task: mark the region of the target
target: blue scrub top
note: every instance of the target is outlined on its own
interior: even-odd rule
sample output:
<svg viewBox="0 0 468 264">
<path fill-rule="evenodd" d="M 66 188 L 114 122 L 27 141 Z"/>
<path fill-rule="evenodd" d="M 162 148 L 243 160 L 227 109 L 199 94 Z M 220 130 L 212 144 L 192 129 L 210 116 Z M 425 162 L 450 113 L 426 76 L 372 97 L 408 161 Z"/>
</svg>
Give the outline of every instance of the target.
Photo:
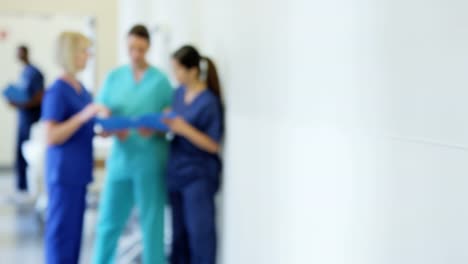
<svg viewBox="0 0 468 264">
<path fill-rule="evenodd" d="M 170 147 L 170 154 L 168 166 L 168 177 L 167 181 L 169 189 L 176 189 L 184 186 L 197 179 L 208 179 L 215 183 L 219 182 L 219 176 L 221 169 L 221 162 L 218 155 L 209 153 L 199 148 L 183 137 L 179 136 L 175 136 Z M 190 104 L 185 104 L 184 99 L 187 88 L 181 87 L 174 93 L 173 104 L 173 111 L 178 115 L 183 117 L 187 122 L 219 143 L 222 139 L 224 127 L 223 124 L 223 112 L 221 102 L 217 96 L 207 89 L 197 96 Z"/>
<path fill-rule="evenodd" d="M 92 141 L 94 134 L 94 121 L 89 121 L 80 128 L 65 143 L 58 145 L 48 146 L 46 156 L 46 179 L 49 184 L 58 183 L 68 185 L 86 185 L 92 181 L 93 157 L 93 150 Z M 92 97 L 88 91 L 83 87 L 79 93 L 69 84 L 62 80 L 58 79 L 53 84 L 46 92 L 43 102 L 42 115 L 41 117 L 43 121 L 64 122 L 79 112 L 92 101 Z"/>
<path fill-rule="evenodd" d="M 16 88 L 21 90 L 26 91 L 30 98 L 34 96 L 39 92 L 44 90 L 45 87 L 43 74 L 39 70 L 39 69 L 34 66 L 30 64 L 25 66 L 20 76 L 20 78 L 16 84 Z M 41 112 L 41 107 L 35 107 L 37 108 L 23 109 L 20 108 L 19 112 L 20 114 L 20 118 L 30 122 L 34 122 L 38 120 L 40 116 Z"/>
</svg>

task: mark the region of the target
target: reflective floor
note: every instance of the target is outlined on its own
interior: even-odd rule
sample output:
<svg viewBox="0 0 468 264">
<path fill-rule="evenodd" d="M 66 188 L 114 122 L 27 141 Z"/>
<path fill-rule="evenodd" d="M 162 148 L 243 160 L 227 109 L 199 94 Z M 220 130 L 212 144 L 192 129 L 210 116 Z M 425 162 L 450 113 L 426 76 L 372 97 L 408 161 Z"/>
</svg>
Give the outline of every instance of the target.
<svg viewBox="0 0 468 264">
<path fill-rule="evenodd" d="M 11 172 L 0 172 L 0 263 L 37 264 L 44 263 L 43 244 L 43 233 L 44 227 L 42 219 L 40 215 L 35 208 L 34 204 L 20 207 L 9 201 L 9 197 L 14 191 L 15 182 Z M 135 211 L 129 220 L 126 228 L 119 241 L 119 245 L 116 255 L 116 262 L 119 264 L 139 264 L 142 251 L 141 243 L 141 233 L 138 222 L 137 214 Z M 85 215 L 85 220 L 80 263 L 85 264 L 91 263 L 97 220 L 97 204 L 98 198 L 88 195 L 88 208 Z M 170 242 L 170 231 L 167 225 L 170 221 L 167 218 L 165 221 L 166 225 L 165 244 L 167 254 Z"/>
<path fill-rule="evenodd" d="M 8 200 L 8 196 L 14 191 L 14 179 L 10 173 L 1 171 L 0 176 L 0 263 L 17 263 L 26 264 L 33 263 L 35 264 L 44 263 L 43 252 L 43 225 L 38 214 L 32 205 L 19 208 Z M 96 212 L 93 210 L 87 210 L 85 222 L 85 229 L 83 237 L 83 242 L 81 263 L 90 263 L 94 238 L 94 229 L 96 221 Z"/>
</svg>

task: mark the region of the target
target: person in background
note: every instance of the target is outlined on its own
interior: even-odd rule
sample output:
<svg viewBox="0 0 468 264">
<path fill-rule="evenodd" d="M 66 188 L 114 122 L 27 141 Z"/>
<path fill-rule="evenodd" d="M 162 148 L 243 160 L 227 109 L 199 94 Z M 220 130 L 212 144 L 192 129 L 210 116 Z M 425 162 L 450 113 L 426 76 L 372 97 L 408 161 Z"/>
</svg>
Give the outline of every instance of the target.
<svg viewBox="0 0 468 264">
<path fill-rule="evenodd" d="M 107 173 L 103 193 L 101 197 L 95 249 L 93 263 L 97 264 L 110 263 L 115 263 L 115 254 L 118 240 L 135 205 L 137 208 L 143 236 L 143 254 L 142 259 L 145 264 L 161 264 L 165 263 L 163 232 L 164 210 L 166 199 L 166 189 L 164 181 L 168 151 L 168 143 L 164 136 L 149 130 L 143 129 L 137 131 L 123 131 L 115 134 L 112 150 L 107 162 Z M 147 62 L 146 55 L 150 47 L 150 36 L 148 30 L 143 25 L 136 25 L 129 32 L 127 38 L 128 49 L 131 63 L 117 68 L 109 74 L 97 98 L 98 102 L 103 104 L 109 108 L 113 116 L 136 117 L 150 113 L 159 113 L 170 106 L 173 90 L 165 74 Z"/>
<path fill-rule="evenodd" d="M 93 162 L 93 149 L 92 142 L 94 135 L 94 125 L 93 118 L 99 113 L 108 114 L 107 108 L 94 104 L 91 95 L 80 82 L 77 78 L 77 74 L 85 68 L 89 55 L 88 50 L 91 44 L 90 40 L 79 32 L 64 32 L 59 36 L 57 48 L 57 59 L 64 72 L 62 76 L 57 79 L 46 92 L 43 103 L 42 116 L 46 129 L 47 150 L 46 155 L 46 178 L 48 197 L 45 232 L 45 259 L 47 264 L 77 264 L 79 260 L 84 214 L 86 206 L 86 199 L 87 186 L 92 180 Z"/>
<path fill-rule="evenodd" d="M 21 148 L 23 143 L 29 139 L 32 125 L 40 120 L 42 98 L 44 93 L 44 76 L 38 68 L 31 64 L 29 56 L 29 48 L 23 45 L 17 48 L 17 58 L 23 66 L 23 69 L 19 80 L 15 87 L 19 89 L 26 91 L 29 96 L 30 100 L 24 104 L 20 104 L 9 102 L 11 106 L 17 109 L 18 113 L 18 127 L 17 131 L 15 171 L 17 181 L 16 182 L 16 187 L 17 191 L 12 198 L 14 202 L 21 204 L 29 201 L 27 181 L 27 163 L 23 155 Z"/>
<path fill-rule="evenodd" d="M 223 136 L 224 123 L 220 84 L 215 66 L 211 60 L 202 56 L 193 46 L 184 46 L 173 54 L 173 65 L 176 78 L 181 85 L 175 93 L 173 100 L 172 111 L 178 116 L 173 119 L 166 119 L 165 121 L 175 135 L 170 147 L 167 178 L 168 189 L 172 215 L 173 242 L 170 260 L 170 264 L 216 264 L 216 224 L 215 196 L 220 184 L 221 161 L 219 157 L 220 143 Z"/>
</svg>

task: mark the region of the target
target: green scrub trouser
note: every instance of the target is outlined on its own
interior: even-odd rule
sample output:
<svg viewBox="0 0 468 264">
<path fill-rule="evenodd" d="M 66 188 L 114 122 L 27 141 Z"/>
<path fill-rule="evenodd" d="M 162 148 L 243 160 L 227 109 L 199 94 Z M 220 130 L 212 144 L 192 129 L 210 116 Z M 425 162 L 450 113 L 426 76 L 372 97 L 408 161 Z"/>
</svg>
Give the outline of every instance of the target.
<svg viewBox="0 0 468 264">
<path fill-rule="evenodd" d="M 163 184 L 163 177 L 162 173 L 144 173 L 147 175 L 135 175 L 131 178 L 114 180 L 110 177 L 107 177 L 99 208 L 99 216 L 93 264 L 100 264 L 115 263 L 116 248 L 118 244 L 118 240 L 126 224 L 133 207 L 136 203 L 141 224 L 143 239 L 143 264 L 162 264 L 166 263 L 164 252 L 164 210 L 166 194 Z"/>
</svg>

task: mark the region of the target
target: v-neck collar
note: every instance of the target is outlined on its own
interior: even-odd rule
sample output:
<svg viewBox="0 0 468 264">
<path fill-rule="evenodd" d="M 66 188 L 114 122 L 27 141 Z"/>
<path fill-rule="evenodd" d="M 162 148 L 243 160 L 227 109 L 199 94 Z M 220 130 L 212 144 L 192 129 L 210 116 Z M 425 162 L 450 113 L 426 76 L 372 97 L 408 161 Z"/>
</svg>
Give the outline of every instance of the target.
<svg viewBox="0 0 468 264">
<path fill-rule="evenodd" d="M 197 94 L 191 101 L 192 102 L 187 103 L 185 99 L 188 88 L 184 86 L 183 89 L 183 96 L 182 100 L 184 107 L 189 107 L 195 104 L 199 99 L 201 97 L 210 89 L 206 88 L 202 91 Z"/>
<path fill-rule="evenodd" d="M 67 81 L 61 78 L 59 80 L 68 86 L 75 94 L 79 96 L 83 96 L 85 93 L 86 92 L 84 86 L 80 83 L 82 82 L 78 82 L 80 86 L 81 91 L 77 91 L 73 85 Z"/>
<path fill-rule="evenodd" d="M 148 74 L 151 68 L 151 65 L 148 65 L 146 69 L 144 71 L 140 79 L 136 81 L 134 69 L 131 64 L 130 66 L 129 64 L 129 69 L 132 81 L 135 86 L 137 86 L 141 84 L 144 81 Z"/>
</svg>

